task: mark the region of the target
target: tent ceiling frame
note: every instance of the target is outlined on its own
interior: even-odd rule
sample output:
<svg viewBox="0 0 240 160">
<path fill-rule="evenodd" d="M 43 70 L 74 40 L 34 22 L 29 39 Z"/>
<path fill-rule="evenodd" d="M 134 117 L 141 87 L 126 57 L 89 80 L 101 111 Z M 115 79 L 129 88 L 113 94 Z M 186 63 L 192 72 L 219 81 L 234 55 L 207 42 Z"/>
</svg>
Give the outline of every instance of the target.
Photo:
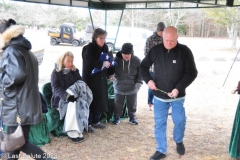
<svg viewBox="0 0 240 160">
<path fill-rule="evenodd" d="M 68 6 L 86 8 L 92 9 L 111 10 L 138 9 L 183 9 L 204 8 L 209 8 L 230 7 L 236 7 L 240 6 L 240 5 L 234 5 L 234 0 L 181 0 L 177 1 L 171 0 L 158 0 L 154 1 L 154 0 L 150 1 L 144 0 L 136 0 L 138 1 L 130 0 L 125 0 L 120 1 L 112 0 L 98 0 L 94 1 L 90 0 L 61 0 L 62 2 L 60 2 L 56 0 L 10 0 L 12 1 L 16 1 L 30 3 L 37 3 L 55 5 Z M 182 6 L 178 7 L 172 7 L 173 2 L 174 3 L 183 3 L 196 4 L 195 6 L 187 7 Z M 167 4 L 168 3 L 167 7 L 148 7 L 149 5 L 154 3 L 163 4 L 163 3 Z M 128 8 L 127 6 L 132 4 L 143 4 L 144 7 L 136 8 Z M 221 4 L 221 3 L 225 3 L 226 4 Z M 67 2 L 65 3 L 61 3 L 63 2 Z"/>
<path fill-rule="evenodd" d="M 113 46 L 114 48 L 118 35 L 118 31 L 121 24 L 122 17 L 124 10 L 132 9 L 187 9 L 202 8 L 231 7 L 235 7 L 240 5 L 232 5 L 234 4 L 234 0 L 226 0 L 226 5 L 217 3 L 220 1 L 225 1 L 223 0 L 193 0 L 181 0 L 177 1 L 171 0 L 167 0 L 159 1 L 161 0 L 152 1 L 142 0 L 138 0 L 137 2 L 133 0 L 123 0 L 120 2 L 116 2 L 116 0 L 105 0 L 107 1 L 101 0 L 97 1 L 85 0 L 60 0 L 64 3 L 59 4 L 59 0 L 10 0 L 12 1 L 16 1 L 30 3 L 37 3 L 42 4 L 57 5 L 75 7 L 88 8 L 91 21 L 91 23 L 94 30 L 94 25 L 91 13 L 91 9 L 94 9 L 105 10 L 105 28 L 106 30 L 107 20 L 107 11 L 112 10 L 120 10 L 122 11 L 119 22 L 116 35 Z M 152 3 L 166 3 L 168 7 L 163 8 L 161 7 L 149 8 L 148 5 Z M 186 7 L 182 6 L 176 7 L 172 5 L 174 3 L 188 3 L 197 4 L 194 6 L 190 7 Z M 144 4 L 142 8 L 130 8 L 126 7 L 131 4 L 139 4 Z M 76 4 L 81 4 L 83 5 L 76 6 Z M 206 3 L 210 1 L 214 3 Z M 67 5 L 66 1 L 70 2 Z"/>
</svg>

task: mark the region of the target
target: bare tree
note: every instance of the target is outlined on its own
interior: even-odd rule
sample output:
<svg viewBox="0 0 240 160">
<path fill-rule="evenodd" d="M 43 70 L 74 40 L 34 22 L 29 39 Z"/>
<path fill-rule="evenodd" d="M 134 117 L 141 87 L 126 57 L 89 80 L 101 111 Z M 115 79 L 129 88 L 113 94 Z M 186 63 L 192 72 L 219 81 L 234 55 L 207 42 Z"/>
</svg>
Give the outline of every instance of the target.
<svg viewBox="0 0 240 160">
<path fill-rule="evenodd" d="M 171 9 L 167 10 L 168 12 L 169 24 L 172 26 L 177 27 L 184 16 L 186 15 L 187 11 L 188 10 L 180 9 Z M 172 7 L 174 8 L 175 7 L 180 7 L 186 5 L 186 3 L 174 3 Z"/>
<path fill-rule="evenodd" d="M 216 25 L 219 25 L 226 26 L 226 28 L 228 35 L 229 39 L 232 39 L 233 41 L 231 48 L 236 48 L 237 35 L 238 35 L 240 19 L 240 15 L 239 8 L 218 8 L 216 9 L 212 9 L 204 10 L 205 14 L 210 18 L 211 18 Z"/>
</svg>

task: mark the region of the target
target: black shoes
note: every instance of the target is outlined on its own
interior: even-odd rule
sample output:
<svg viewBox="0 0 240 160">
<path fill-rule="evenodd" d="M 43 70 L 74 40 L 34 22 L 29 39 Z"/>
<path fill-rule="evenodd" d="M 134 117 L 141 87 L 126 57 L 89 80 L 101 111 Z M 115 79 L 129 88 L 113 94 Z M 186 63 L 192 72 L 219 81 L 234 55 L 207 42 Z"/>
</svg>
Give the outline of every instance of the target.
<svg viewBox="0 0 240 160">
<path fill-rule="evenodd" d="M 106 127 L 106 125 L 99 122 L 96 124 L 92 124 L 92 127 L 98 129 L 105 129 Z"/>
<path fill-rule="evenodd" d="M 162 159 L 166 157 L 166 155 L 158 151 L 157 150 L 154 154 L 154 156 L 153 154 L 150 158 L 150 160 L 158 160 Z"/>
<path fill-rule="evenodd" d="M 94 133 L 94 130 L 92 126 L 90 125 L 88 125 L 88 132 L 90 133 Z"/>
<path fill-rule="evenodd" d="M 106 127 L 107 126 L 103 124 L 99 122 L 100 123 L 89 125 L 88 126 L 88 133 L 94 133 L 94 131 L 95 133 L 94 128 L 99 129 L 105 129 Z"/>
<path fill-rule="evenodd" d="M 179 155 L 184 155 L 185 153 L 185 148 L 183 142 L 179 142 L 181 143 L 176 143 L 176 149 Z M 156 151 L 150 158 L 150 160 L 158 160 L 162 159 L 166 157 L 166 155 L 158 151 Z"/>
<path fill-rule="evenodd" d="M 84 137 L 71 138 L 69 137 L 73 143 L 80 143 L 84 141 Z"/>
<path fill-rule="evenodd" d="M 179 155 L 184 155 L 185 153 L 185 148 L 183 142 L 179 142 L 181 143 L 176 143 L 176 149 Z"/>
<path fill-rule="evenodd" d="M 114 119 L 113 124 L 118 125 L 120 122 L 120 118 L 116 116 L 115 118 L 114 116 Z"/>
<path fill-rule="evenodd" d="M 129 123 L 134 125 L 138 125 L 138 121 L 134 118 L 130 118 Z"/>
</svg>

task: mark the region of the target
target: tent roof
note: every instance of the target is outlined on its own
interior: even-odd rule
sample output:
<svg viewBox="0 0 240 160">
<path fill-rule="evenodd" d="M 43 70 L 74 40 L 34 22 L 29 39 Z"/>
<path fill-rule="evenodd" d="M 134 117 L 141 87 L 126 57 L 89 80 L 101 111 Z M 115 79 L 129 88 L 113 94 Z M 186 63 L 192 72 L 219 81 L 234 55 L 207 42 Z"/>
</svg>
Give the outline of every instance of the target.
<svg viewBox="0 0 240 160">
<path fill-rule="evenodd" d="M 178 1 L 172 0 L 11 0 L 14 1 L 18 1 L 32 3 L 39 3 L 55 5 L 60 5 L 76 7 L 80 7 L 92 9 L 112 10 L 133 9 L 179 9 L 186 8 L 184 9 L 191 8 L 206 8 L 223 7 L 227 7 L 227 6 L 231 7 L 240 6 L 237 2 L 239 0 L 182 0 Z M 134 6 L 134 8 L 132 4 L 136 4 Z"/>
</svg>

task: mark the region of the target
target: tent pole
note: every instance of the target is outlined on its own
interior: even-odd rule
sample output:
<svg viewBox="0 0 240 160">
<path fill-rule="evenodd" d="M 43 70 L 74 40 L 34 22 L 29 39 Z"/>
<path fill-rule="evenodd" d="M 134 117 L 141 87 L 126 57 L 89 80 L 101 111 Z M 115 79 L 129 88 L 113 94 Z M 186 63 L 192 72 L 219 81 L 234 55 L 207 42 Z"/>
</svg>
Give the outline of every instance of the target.
<svg viewBox="0 0 240 160">
<path fill-rule="evenodd" d="M 238 54 L 240 50 L 240 47 L 239 49 L 234 60 L 230 69 L 224 82 L 223 86 L 223 88 L 228 77 L 233 65 L 237 58 Z"/>
</svg>

